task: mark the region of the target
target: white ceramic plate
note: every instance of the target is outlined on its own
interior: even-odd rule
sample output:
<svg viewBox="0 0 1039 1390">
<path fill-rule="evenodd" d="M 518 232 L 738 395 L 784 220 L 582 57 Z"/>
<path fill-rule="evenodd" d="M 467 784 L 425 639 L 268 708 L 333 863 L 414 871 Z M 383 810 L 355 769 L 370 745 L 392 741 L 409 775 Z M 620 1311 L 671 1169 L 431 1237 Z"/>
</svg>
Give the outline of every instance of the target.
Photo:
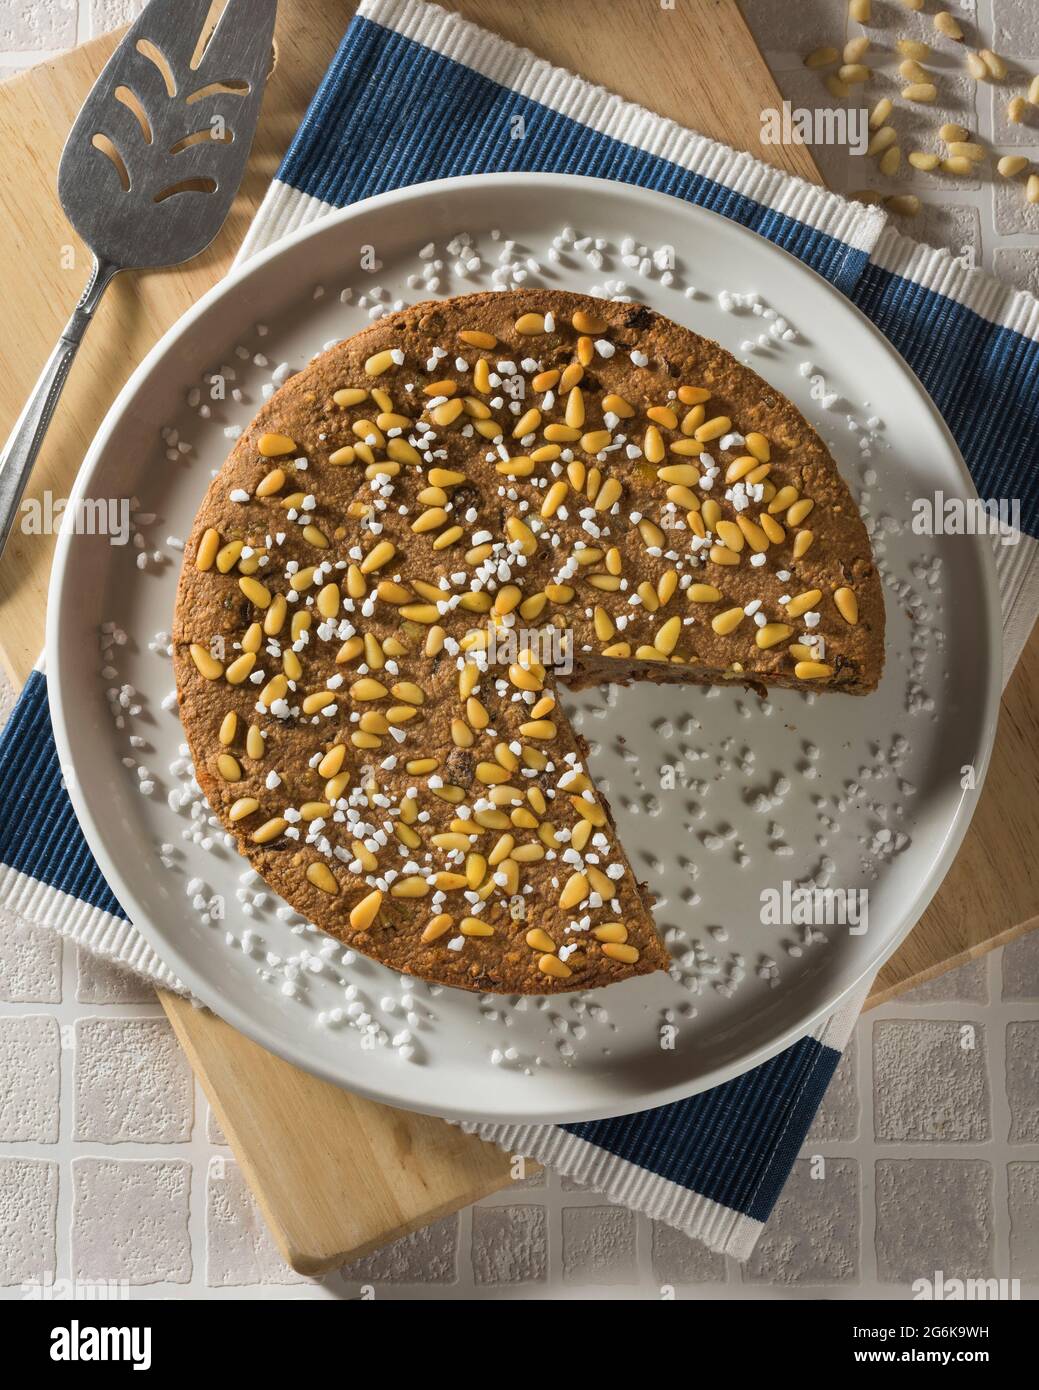
<svg viewBox="0 0 1039 1390">
<path fill-rule="evenodd" d="M 972 764 L 979 784 L 988 760 L 998 702 L 1000 623 L 991 553 L 975 538 L 914 536 L 908 525 L 913 497 L 973 493 L 966 469 L 931 401 L 890 345 L 842 296 L 797 261 L 729 221 L 664 196 L 596 180 L 522 174 L 450 180 L 386 194 L 329 217 L 228 276 L 168 333 L 128 382 L 95 439 L 77 483 L 76 498 L 138 497 L 145 554 L 94 536 L 65 534 L 58 544 L 49 602 L 47 654 L 55 735 L 74 804 L 91 848 L 122 905 L 159 954 L 199 997 L 232 1024 L 290 1061 L 372 1098 L 462 1119 L 560 1121 L 606 1116 L 664 1103 L 719 1083 L 779 1052 L 884 961 L 920 915 L 953 859 L 977 797 L 961 788 L 961 767 Z M 355 302 L 378 284 L 392 301 L 430 297 L 406 281 L 425 265 L 444 295 L 489 285 L 486 267 L 459 277 L 444 246 L 465 231 L 486 262 L 532 256 L 527 281 L 598 293 L 610 282 L 735 351 L 800 406 L 827 439 L 873 530 L 889 608 L 887 670 L 879 692 L 861 699 L 651 687 L 585 693 L 570 702 L 593 748 L 592 771 L 611 799 L 628 853 L 659 896 L 657 917 L 680 968 L 585 996 L 516 1002 L 427 987 L 347 952 L 239 879 L 246 865 L 235 853 L 198 843 L 206 812 L 197 798 L 177 811 L 180 726 L 168 705 L 173 675 L 156 633 L 169 631 L 180 554 L 166 539 L 186 536 L 208 481 L 230 448 L 226 429 L 248 423 L 277 364 L 299 368 L 327 342 L 353 334 L 369 317 Z M 805 930 L 762 923 L 761 890 L 812 879 L 836 888 L 868 888 L 868 931 Z M 674 278 L 624 265 L 618 249 L 629 236 L 652 251 L 670 243 L 676 251 Z M 206 420 L 191 389 L 226 364 L 241 398 L 210 402 Z M 548 247 L 565 224 L 605 242 L 566 248 L 551 261 Z M 799 337 L 747 350 L 782 315 Z M 114 622 L 128 639 L 100 655 L 98 629 Z M 761 295 L 759 306 L 718 303 L 723 291 Z M 417 254 L 428 241 L 445 264 L 439 273 Z M 223 903 L 223 918 L 206 922 L 198 903 Z M 359 268 L 366 246 L 381 264 L 374 272 Z"/>
</svg>

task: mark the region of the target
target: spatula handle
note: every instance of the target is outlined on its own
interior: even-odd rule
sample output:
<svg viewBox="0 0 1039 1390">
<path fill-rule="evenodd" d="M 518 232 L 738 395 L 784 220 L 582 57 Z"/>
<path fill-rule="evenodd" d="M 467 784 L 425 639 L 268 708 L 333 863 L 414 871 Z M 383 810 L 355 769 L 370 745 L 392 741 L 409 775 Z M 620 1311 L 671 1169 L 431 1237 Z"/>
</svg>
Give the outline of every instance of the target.
<svg viewBox="0 0 1039 1390">
<path fill-rule="evenodd" d="M 63 388 L 72 362 L 103 293 L 120 267 L 95 259 L 92 277 L 33 389 L 0 455 L 0 556 L 3 552 L 18 515 L 20 501 Z"/>
</svg>

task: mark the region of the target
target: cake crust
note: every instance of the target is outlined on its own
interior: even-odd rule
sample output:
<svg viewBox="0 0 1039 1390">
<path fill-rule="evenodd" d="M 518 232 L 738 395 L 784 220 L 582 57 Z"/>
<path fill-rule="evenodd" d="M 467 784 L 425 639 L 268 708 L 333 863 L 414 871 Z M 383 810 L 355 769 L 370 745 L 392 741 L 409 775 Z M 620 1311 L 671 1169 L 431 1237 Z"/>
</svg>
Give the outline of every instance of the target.
<svg viewBox="0 0 1039 1390">
<path fill-rule="evenodd" d="M 644 678 L 869 693 L 881 678 L 885 608 L 867 534 L 833 458 L 793 405 L 719 346 L 643 307 L 550 290 L 519 290 L 424 303 L 388 316 L 319 357 L 265 403 L 208 489 L 186 549 L 174 620 L 174 660 L 180 708 L 200 786 L 245 856 L 278 893 L 317 926 L 391 967 L 456 987 L 515 994 L 587 989 L 668 967 L 644 888 L 637 883 L 554 691 L 558 685 Z"/>
</svg>

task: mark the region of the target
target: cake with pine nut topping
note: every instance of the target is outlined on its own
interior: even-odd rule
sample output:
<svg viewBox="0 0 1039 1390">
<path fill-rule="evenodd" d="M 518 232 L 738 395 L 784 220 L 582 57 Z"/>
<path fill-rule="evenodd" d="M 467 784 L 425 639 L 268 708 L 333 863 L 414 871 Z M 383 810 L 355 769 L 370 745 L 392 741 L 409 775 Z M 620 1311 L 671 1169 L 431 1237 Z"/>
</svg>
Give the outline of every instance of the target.
<svg viewBox="0 0 1039 1390">
<path fill-rule="evenodd" d="M 318 927 L 386 965 L 442 984 L 513 995 L 590 989 L 668 967 L 645 886 L 637 881 L 557 695 L 560 686 L 650 680 L 866 694 L 878 685 L 884 658 L 884 601 L 866 530 L 828 449 L 790 402 L 719 346 L 639 305 L 536 289 L 465 296 L 394 312 L 317 358 L 266 402 L 209 488 L 186 549 L 174 621 L 175 666 L 181 713 L 201 788 L 251 864 L 284 899 Z"/>
</svg>

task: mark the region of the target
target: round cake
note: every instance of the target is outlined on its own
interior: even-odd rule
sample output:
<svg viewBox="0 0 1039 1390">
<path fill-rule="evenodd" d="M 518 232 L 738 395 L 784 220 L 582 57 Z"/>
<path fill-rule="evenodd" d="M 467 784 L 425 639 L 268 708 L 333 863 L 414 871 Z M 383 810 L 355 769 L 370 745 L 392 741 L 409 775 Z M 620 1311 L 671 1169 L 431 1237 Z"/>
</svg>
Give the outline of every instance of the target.
<svg viewBox="0 0 1039 1390">
<path fill-rule="evenodd" d="M 200 787 L 248 860 L 282 897 L 316 926 L 390 967 L 447 985 L 512 994 L 586 990 L 669 966 L 654 926 L 649 892 L 635 878 L 558 697 L 558 687 L 638 680 L 733 684 L 864 694 L 876 687 L 883 666 L 884 602 L 866 531 L 832 457 L 794 405 L 722 348 L 640 305 L 534 289 L 463 296 L 396 311 L 318 357 L 266 402 L 209 488 L 187 546 L 174 619 L 175 667 L 180 709 Z"/>
</svg>

